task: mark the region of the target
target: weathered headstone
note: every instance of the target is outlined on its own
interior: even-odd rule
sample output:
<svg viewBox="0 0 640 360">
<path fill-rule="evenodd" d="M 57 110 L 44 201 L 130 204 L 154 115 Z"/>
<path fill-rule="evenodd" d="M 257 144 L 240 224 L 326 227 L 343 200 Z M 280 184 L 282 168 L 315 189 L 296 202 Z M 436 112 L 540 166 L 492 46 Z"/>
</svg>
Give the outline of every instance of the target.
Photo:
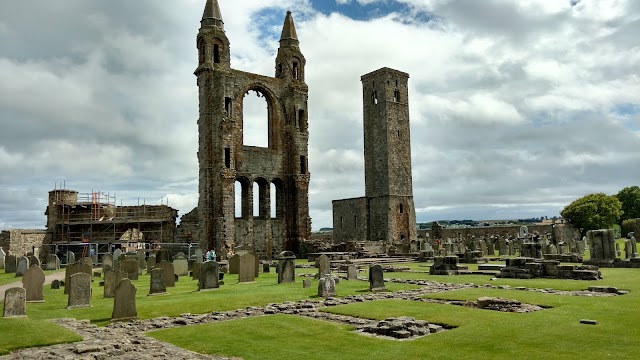
<svg viewBox="0 0 640 360">
<path fill-rule="evenodd" d="M 85 273 L 91 277 L 91 266 L 77 262 L 69 265 L 65 268 L 64 281 L 64 293 L 67 294 L 69 293 L 69 287 L 71 275 L 79 273 Z"/>
<path fill-rule="evenodd" d="M 246 253 L 240 257 L 239 262 L 239 269 L 238 267 L 239 273 L 239 283 L 255 282 L 255 256 L 250 253 Z"/>
<path fill-rule="evenodd" d="M 358 273 L 358 269 L 356 265 L 352 264 L 347 266 L 347 280 L 357 280 Z"/>
<path fill-rule="evenodd" d="M 91 307 L 91 275 L 81 272 L 80 273 L 76 273 L 70 276 L 68 287 L 66 283 L 64 288 L 69 288 L 68 309 Z"/>
<path fill-rule="evenodd" d="M 16 273 L 16 277 L 20 277 L 23 276 L 26 271 L 29 267 L 29 258 L 25 256 L 21 256 L 18 260 L 17 264 Z"/>
<path fill-rule="evenodd" d="M 170 258 L 168 249 L 164 249 L 160 248 L 161 249 L 157 249 L 156 252 L 155 259 L 156 257 L 156 263 L 158 264 L 163 261 L 165 261 L 170 262 Z"/>
<path fill-rule="evenodd" d="M 142 271 L 145 270 L 146 266 L 146 253 L 144 249 L 139 249 L 137 252 L 137 260 L 138 264 L 139 274 L 142 274 Z"/>
<path fill-rule="evenodd" d="M 73 251 L 68 251 L 67 253 L 66 260 L 66 264 L 70 264 L 75 263 L 75 253 L 71 252 Z"/>
<path fill-rule="evenodd" d="M 138 280 L 138 263 L 136 258 L 132 257 L 126 257 L 121 261 L 120 266 L 121 270 L 125 273 L 130 280 Z"/>
<path fill-rule="evenodd" d="M 278 275 L 278 283 L 288 283 L 295 282 L 295 261 L 296 257 L 292 252 L 286 251 L 280 254 L 279 258 L 278 269 L 277 267 Z"/>
<path fill-rule="evenodd" d="M 508 252 L 505 238 L 501 238 L 499 241 L 499 255 L 502 256 L 508 255 Z"/>
<path fill-rule="evenodd" d="M 197 262 L 192 265 L 191 276 L 192 276 L 192 280 L 198 280 L 200 275 L 201 265 L 203 263 L 197 263 Z"/>
<path fill-rule="evenodd" d="M 558 254 L 558 252 L 557 248 L 555 244 L 551 244 L 549 247 L 549 254 L 556 255 Z"/>
<path fill-rule="evenodd" d="M 6 254 L 2 248 L 1 246 L 0 249 L 0 269 L 3 269 L 4 267 Z"/>
<path fill-rule="evenodd" d="M 228 262 L 229 274 L 238 274 L 239 272 L 240 260 L 240 256 L 239 254 L 235 254 L 228 259 Z"/>
<path fill-rule="evenodd" d="M 370 291 L 378 291 L 385 290 L 384 277 L 383 269 L 381 265 L 377 264 L 369 267 L 369 273 Z"/>
<path fill-rule="evenodd" d="M 115 296 L 115 292 L 117 284 L 119 284 L 121 280 L 127 277 L 126 273 L 119 269 L 115 269 L 106 272 L 104 278 L 104 285 L 103 294 L 104 298 L 112 298 Z"/>
<path fill-rule="evenodd" d="M 322 278 L 331 273 L 330 265 L 330 261 L 328 257 L 324 254 L 322 254 L 317 260 L 318 273 L 317 278 Z"/>
<path fill-rule="evenodd" d="M 120 263 L 122 254 L 122 250 L 118 248 L 113 251 L 113 268 L 116 269 L 120 269 Z"/>
<path fill-rule="evenodd" d="M 155 255 L 151 255 L 147 260 L 147 274 L 150 274 L 151 271 L 156 265 L 157 264 Z"/>
<path fill-rule="evenodd" d="M 185 276 L 188 275 L 188 261 L 185 256 L 179 255 L 178 254 L 173 261 L 175 275 L 181 276 Z"/>
<path fill-rule="evenodd" d="M 44 300 L 43 290 L 44 290 L 45 275 L 42 269 L 38 266 L 30 266 L 25 273 L 22 278 L 23 288 L 27 289 L 26 290 L 26 301 L 31 302 L 43 302 Z"/>
<path fill-rule="evenodd" d="M 200 270 L 198 286 L 198 291 L 219 288 L 219 264 L 214 261 L 205 261 L 200 266 Z"/>
<path fill-rule="evenodd" d="M 633 236 L 632 235 L 630 239 L 631 247 L 631 251 L 630 258 L 635 258 L 633 259 L 640 257 L 640 256 L 637 251 L 637 245 L 636 238 Z"/>
<path fill-rule="evenodd" d="M 150 287 L 149 296 L 162 294 L 166 294 L 166 288 L 164 276 L 164 270 L 160 268 L 156 268 L 151 270 L 150 277 Z"/>
<path fill-rule="evenodd" d="M 16 257 L 11 255 L 7 255 L 5 258 L 5 273 L 15 273 L 17 269 L 17 261 Z"/>
<path fill-rule="evenodd" d="M 488 250 L 487 243 L 483 240 L 481 240 L 480 243 L 480 248 L 482 252 L 484 257 L 488 256 Z"/>
<path fill-rule="evenodd" d="M 60 260 L 57 255 L 53 254 L 49 254 L 47 257 L 46 268 L 48 270 L 59 270 L 60 268 Z"/>
<path fill-rule="evenodd" d="M 110 254 L 105 254 L 102 256 L 102 260 L 103 272 L 104 273 L 107 271 L 106 267 L 109 266 L 112 270 L 113 268 L 113 256 Z"/>
<path fill-rule="evenodd" d="M 80 263 L 85 264 L 89 266 L 93 269 L 93 261 L 91 257 L 82 257 L 79 261 Z"/>
<path fill-rule="evenodd" d="M 137 313 L 135 297 L 137 290 L 130 279 L 126 279 L 121 280 L 117 287 L 115 292 L 114 303 L 111 321 L 122 321 L 134 319 L 138 318 Z"/>
<path fill-rule="evenodd" d="M 263 272 L 264 273 L 269 273 L 270 271 L 270 264 L 267 262 L 266 262 L 262 264 Z"/>
<path fill-rule="evenodd" d="M 320 279 L 318 285 L 318 296 L 321 297 L 332 297 L 336 296 L 336 294 L 335 281 L 333 277 L 329 275 L 326 276 L 321 278 Z"/>
<path fill-rule="evenodd" d="M 199 264 L 204 262 L 203 255 L 203 251 L 199 248 L 197 248 L 194 253 L 194 255 L 196 262 L 197 263 Z"/>
<path fill-rule="evenodd" d="M 35 265 L 40 267 L 41 265 L 41 263 L 38 257 L 33 255 L 28 255 L 30 256 L 27 256 L 29 260 L 29 266 L 33 266 Z"/>
<path fill-rule="evenodd" d="M 56 280 L 58 279 L 51 281 L 51 287 L 49 288 L 54 289 L 59 289 L 60 287 L 60 280 Z"/>
<path fill-rule="evenodd" d="M 5 291 L 4 306 L 3 317 L 26 317 L 26 289 L 19 287 L 15 287 L 9 289 Z"/>
<path fill-rule="evenodd" d="M 163 269 L 164 273 L 165 286 L 168 287 L 175 287 L 175 275 L 174 268 L 173 264 L 165 260 L 163 260 L 155 267 Z"/>
</svg>

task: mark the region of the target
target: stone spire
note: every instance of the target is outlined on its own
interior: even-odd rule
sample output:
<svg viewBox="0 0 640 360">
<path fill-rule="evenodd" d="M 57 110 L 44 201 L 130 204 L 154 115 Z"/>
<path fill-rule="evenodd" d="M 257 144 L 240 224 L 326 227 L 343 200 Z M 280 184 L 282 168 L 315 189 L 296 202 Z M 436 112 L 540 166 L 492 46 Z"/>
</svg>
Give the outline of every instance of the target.
<svg viewBox="0 0 640 360">
<path fill-rule="evenodd" d="M 299 43 L 292 14 L 290 11 L 288 11 L 285 19 L 281 36 L 280 43 L 283 46 L 298 46 Z"/>
<path fill-rule="evenodd" d="M 219 5 L 217 0 L 207 0 L 204 11 L 201 23 L 203 25 L 211 25 L 219 27 L 223 29 L 224 28 L 224 24 L 221 13 Z"/>
</svg>

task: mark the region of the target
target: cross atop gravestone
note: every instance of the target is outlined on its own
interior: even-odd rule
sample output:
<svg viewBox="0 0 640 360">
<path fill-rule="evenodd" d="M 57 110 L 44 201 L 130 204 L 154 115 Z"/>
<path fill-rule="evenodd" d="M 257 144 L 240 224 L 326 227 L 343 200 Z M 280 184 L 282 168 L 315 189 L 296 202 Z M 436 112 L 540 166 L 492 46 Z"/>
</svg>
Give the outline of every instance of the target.
<svg viewBox="0 0 640 360">
<path fill-rule="evenodd" d="M 26 317 L 26 289 L 19 287 L 15 287 L 9 289 L 5 291 L 3 317 Z"/>
<path fill-rule="evenodd" d="M 91 275 L 87 274 L 83 272 L 79 272 L 70 276 L 69 281 L 69 285 L 68 309 L 91 307 Z M 68 286 L 65 282 L 65 288 Z"/>
<path fill-rule="evenodd" d="M 126 279 L 121 280 L 117 287 L 115 292 L 113 312 L 111 321 L 124 321 L 138 318 L 137 313 L 135 297 L 137 290 L 133 284 L 132 284 L 130 279 L 124 278 Z"/>
<path fill-rule="evenodd" d="M 24 273 L 22 280 L 23 286 L 26 290 L 26 301 L 31 302 L 44 302 L 44 297 L 43 292 L 45 279 L 45 275 L 42 269 L 38 266 L 32 266 Z"/>
</svg>

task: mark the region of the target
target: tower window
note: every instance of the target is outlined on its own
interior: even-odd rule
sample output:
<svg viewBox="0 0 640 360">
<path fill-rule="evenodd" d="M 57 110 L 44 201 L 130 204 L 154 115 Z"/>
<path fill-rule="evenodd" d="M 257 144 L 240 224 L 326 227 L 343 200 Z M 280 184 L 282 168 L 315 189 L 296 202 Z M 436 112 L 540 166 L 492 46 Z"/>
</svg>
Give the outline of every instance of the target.
<svg viewBox="0 0 640 360">
<path fill-rule="evenodd" d="M 343 228 L 344 226 L 344 218 L 342 217 L 340 217 L 340 228 Z"/>
<path fill-rule="evenodd" d="M 229 147 L 225 147 L 224 152 L 224 156 L 225 166 L 226 168 L 230 168 L 230 149 Z"/>
<path fill-rule="evenodd" d="M 298 79 L 299 77 L 299 67 L 297 62 L 294 62 L 293 65 L 293 77 L 294 79 Z"/>
<path fill-rule="evenodd" d="M 214 63 L 220 63 L 220 51 L 219 46 L 218 44 L 214 44 L 214 50 L 213 55 Z"/>
<path fill-rule="evenodd" d="M 400 101 L 400 93 L 398 89 L 397 88 L 394 92 L 394 96 L 393 101 L 397 103 L 398 102 Z"/>
<path fill-rule="evenodd" d="M 404 208 L 403 210 L 403 204 L 400 204 L 399 209 L 400 213 L 403 213 Z"/>
<path fill-rule="evenodd" d="M 283 72 L 283 68 L 282 64 L 278 64 L 277 69 L 277 77 L 281 77 Z"/>
<path fill-rule="evenodd" d="M 372 103 L 373 105 L 377 105 L 378 104 L 377 91 L 374 90 L 372 93 Z"/>
<path fill-rule="evenodd" d="M 304 131 L 305 117 L 305 111 L 303 110 L 299 110 L 298 113 L 298 126 L 300 131 L 302 132 Z"/>
<path fill-rule="evenodd" d="M 354 227 L 357 228 L 358 226 L 358 216 L 356 216 L 358 215 L 354 216 Z"/>
<path fill-rule="evenodd" d="M 300 172 L 301 174 L 305 174 L 307 173 L 306 166 L 306 157 L 304 156 L 300 156 Z"/>
<path fill-rule="evenodd" d="M 205 62 L 206 47 L 204 41 L 201 41 L 199 45 L 199 63 L 201 64 Z"/>
<path fill-rule="evenodd" d="M 228 97 L 226 97 L 225 100 L 225 110 L 227 115 L 231 115 L 232 105 L 232 99 Z"/>
</svg>

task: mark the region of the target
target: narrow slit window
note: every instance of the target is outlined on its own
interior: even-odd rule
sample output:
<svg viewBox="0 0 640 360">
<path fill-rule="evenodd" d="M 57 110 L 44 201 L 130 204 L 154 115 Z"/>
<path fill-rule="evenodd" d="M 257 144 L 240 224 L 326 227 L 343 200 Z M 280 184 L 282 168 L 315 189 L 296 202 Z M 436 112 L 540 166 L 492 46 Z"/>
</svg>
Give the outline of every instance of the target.
<svg viewBox="0 0 640 360">
<path fill-rule="evenodd" d="M 394 102 L 396 102 L 396 103 L 400 101 L 400 93 L 398 89 L 397 88 L 394 92 Z"/>
<path fill-rule="evenodd" d="M 402 213 L 403 213 L 404 208 L 403 210 L 403 204 L 400 204 L 399 209 L 401 214 Z"/>
<path fill-rule="evenodd" d="M 282 64 L 278 64 L 277 69 L 277 77 L 281 77 L 283 72 L 283 68 Z"/>
<path fill-rule="evenodd" d="M 299 67 L 297 62 L 294 62 L 293 65 L 293 77 L 294 79 L 298 79 L 299 77 Z"/>
<path fill-rule="evenodd" d="M 302 174 L 306 174 L 307 170 L 306 169 L 306 157 L 304 156 L 300 156 L 300 173 Z"/>
<path fill-rule="evenodd" d="M 226 168 L 230 168 L 230 161 L 231 163 L 230 154 L 230 148 L 228 147 L 227 146 L 224 150 L 224 156 L 225 166 Z"/>
<path fill-rule="evenodd" d="M 344 226 L 344 218 L 342 217 L 340 217 L 340 228 L 343 228 Z"/>
<path fill-rule="evenodd" d="M 377 105 L 378 103 L 377 91 L 374 90 L 372 93 L 372 104 Z"/>
<path fill-rule="evenodd" d="M 225 110 L 227 115 L 232 115 L 231 111 L 232 109 L 232 99 L 228 97 L 226 97 L 225 100 Z"/>
<path fill-rule="evenodd" d="M 358 215 L 354 216 L 354 227 L 357 228 L 358 226 L 358 216 L 356 216 Z"/>
<path fill-rule="evenodd" d="M 220 63 L 220 49 L 218 44 L 214 44 L 214 51 L 213 55 L 214 59 L 214 63 Z"/>
<path fill-rule="evenodd" d="M 303 110 L 299 110 L 298 113 L 298 126 L 300 130 L 300 131 L 304 131 L 305 123 L 305 111 Z"/>
</svg>

